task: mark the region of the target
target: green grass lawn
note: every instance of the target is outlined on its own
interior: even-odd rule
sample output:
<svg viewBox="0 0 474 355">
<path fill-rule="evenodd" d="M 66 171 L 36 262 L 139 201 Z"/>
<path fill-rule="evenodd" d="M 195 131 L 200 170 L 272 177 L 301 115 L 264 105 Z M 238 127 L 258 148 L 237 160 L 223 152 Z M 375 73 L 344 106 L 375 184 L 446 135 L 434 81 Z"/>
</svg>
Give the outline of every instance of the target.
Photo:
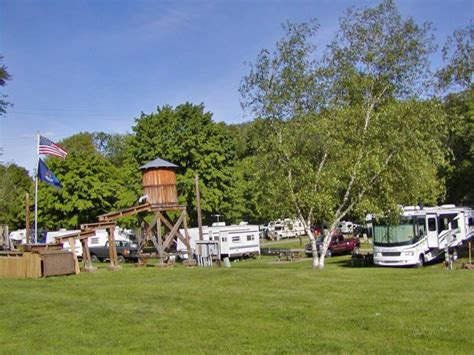
<svg viewBox="0 0 474 355">
<path fill-rule="evenodd" d="M 301 240 L 299 238 L 287 239 L 288 240 L 273 241 L 265 240 L 260 242 L 260 246 L 263 248 L 282 248 L 299 249 L 303 249 L 305 245 L 310 241 L 307 237 L 302 237 Z"/>
<path fill-rule="evenodd" d="M 275 264 L 275 257 L 263 257 L 258 260 L 232 263 L 232 268 L 186 268 L 179 266 L 170 269 L 138 268 L 128 264 L 119 272 L 108 272 L 103 263 L 97 273 L 35 280 L 0 279 L 0 353 L 118 353 L 135 352 L 197 353 L 325 353 L 329 352 L 430 353 L 472 353 L 474 349 L 474 329 L 472 325 L 474 298 L 473 272 L 465 270 L 445 270 L 438 264 L 421 269 L 346 268 L 348 255 L 329 259 L 325 271 L 310 270 L 310 260 L 285 264 Z"/>
</svg>

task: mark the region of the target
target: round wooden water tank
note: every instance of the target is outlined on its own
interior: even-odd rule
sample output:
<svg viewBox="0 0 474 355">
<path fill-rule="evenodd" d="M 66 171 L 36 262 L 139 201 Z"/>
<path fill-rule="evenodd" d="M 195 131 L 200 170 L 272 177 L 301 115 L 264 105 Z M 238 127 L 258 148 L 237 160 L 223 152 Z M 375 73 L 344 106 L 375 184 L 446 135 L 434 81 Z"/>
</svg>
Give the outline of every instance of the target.
<svg viewBox="0 0 474 355">
<path fill-rule="evenodd" d="M 144 193 L 148 196 L 147 201 L 151 204 L 159 204 L 161 205 L 178 204 L 176 184 L 176 174 L 174 169 L 159 167 L 161 168 L 155 168 L 147 169 L 142 171 L 142 182 L 144 189 Z"/>
</svg>

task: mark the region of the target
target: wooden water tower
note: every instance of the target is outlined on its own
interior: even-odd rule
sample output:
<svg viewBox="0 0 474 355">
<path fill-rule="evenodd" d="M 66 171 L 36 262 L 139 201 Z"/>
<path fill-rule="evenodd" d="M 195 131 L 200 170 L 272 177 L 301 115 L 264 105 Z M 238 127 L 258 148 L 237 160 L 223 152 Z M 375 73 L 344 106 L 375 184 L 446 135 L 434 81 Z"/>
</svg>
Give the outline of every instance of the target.
<svg viewBox="0 0 474 355">
<path fill-rule="evenodd" d="M 178 166 L 159 158 L 158 158 L 140 167 L 142 174 L 142 183 L 144 188 L 144 192 L 147 197 L 147 201 L 153 206 L 174 206 L 178 205 L 177 191 L 176 186 L 176 170 Z"/>
<path fill-rule="evenodd" d="M 115 220 L 128 216 L 137 215 L 141 225 L 141 233 L 137 235 L 139 247 L 138 253 L 139 265 L 143 265 L 149 257 L 156 257 L 154 252 L 146 253 L 144 249 L 148 241 L 152 242 L 157 251 L 160 262 L 156 266 L 162 266 L 171 260 L 170 256 L 177 251 L 173 247 L 177 239 L 181 240 L 186 247 L 188 259 L 186 265 L 191 266 L 196 264 L 193 257 L 187 223 L 186 206 L 179 205 L 176 186 L 176 170 L 178 166 L 159 158 L 158 158 L 140 167 L 144 192 L 147 197 L 147 202 L 117 211 L 98 216 L 99 223 L 84 226 L 84 228 L 108 228 L 112 223 L 115 227 Z M 111 249 L 116 255 L 115 244 L 113 237 L 113 229 L 110 229 L 109 234 L 112 238 Z M 143 213 L 154 213 L 151 223 L 145 219 Z"/>
</svg>

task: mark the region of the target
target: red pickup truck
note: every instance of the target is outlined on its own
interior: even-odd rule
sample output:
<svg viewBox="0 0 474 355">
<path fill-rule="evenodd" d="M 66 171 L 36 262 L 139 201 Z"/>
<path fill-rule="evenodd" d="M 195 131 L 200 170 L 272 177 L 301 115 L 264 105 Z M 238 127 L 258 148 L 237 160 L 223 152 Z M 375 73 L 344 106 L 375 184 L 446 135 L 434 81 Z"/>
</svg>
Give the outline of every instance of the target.
<svg viewBox="0 0 474 355">
<path fill-rule="evenodd" d="M 337 255 L 341 254 L 350 253 L 355 249 L 360 247 L 360 242 L 358 238 L 349 238 L 345 239 L 343 235 L 335 235 L 331 238 L 326 255 L 327 257 L 331 257 L 333 255 Z M 323 237 L 319 237 L 316 241 L 316 245 L 319 255 L 321 250 L 323 242 Z M 311 243 L 305 245 L 305 254 L 310 257 L 312 256 L 312 252 Z"/>
</svg>

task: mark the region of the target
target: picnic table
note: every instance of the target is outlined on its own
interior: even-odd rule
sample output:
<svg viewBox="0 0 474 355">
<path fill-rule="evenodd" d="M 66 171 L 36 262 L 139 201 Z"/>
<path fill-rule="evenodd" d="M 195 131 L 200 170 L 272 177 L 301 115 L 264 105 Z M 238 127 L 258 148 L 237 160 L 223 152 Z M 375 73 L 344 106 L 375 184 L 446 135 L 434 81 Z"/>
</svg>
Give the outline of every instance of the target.
<svg viewBox="0 0 474 355">
<path fill-rule="evenodd" d="M 304 250 L 302 249 L 280 249 L 278 256 L 278 260 L 281 261 L 290 261 L 290 262 L 296 259 L 301 259 L 304 255 Z"/>
</svg>

